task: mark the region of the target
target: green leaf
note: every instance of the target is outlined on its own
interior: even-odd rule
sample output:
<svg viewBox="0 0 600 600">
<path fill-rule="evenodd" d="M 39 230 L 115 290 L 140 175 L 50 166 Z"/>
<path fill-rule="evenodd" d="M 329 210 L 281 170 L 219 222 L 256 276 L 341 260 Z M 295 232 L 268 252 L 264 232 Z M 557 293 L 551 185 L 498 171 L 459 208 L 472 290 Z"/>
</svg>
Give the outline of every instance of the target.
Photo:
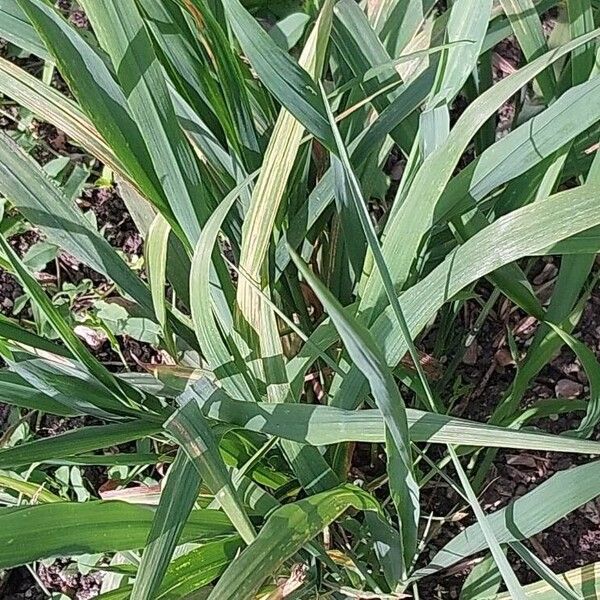
<svg viewBox="0 0 600 600">
<path fill-rule="evenodd" d="M 491 554 L 488 554 L 482 561 L 475 565 L 468 575 L 461 589 L 460 600 L 487 600 L 495 596 L 502 582 L 501 576 L 497 566 Z"/>
<path fill-rule="evenodd" d="M 533 0 L 500 0 L 505 13 L 508 17 L 520 47 L 524 54 L 527 61 L 530 62 L 548 50 L 541 20 L 536 10 Z M 547 69 L 537 76 L 539 84 L 546 102 L 550 101 L 555 93 L 556 82 L 552 69 Z"/>
<path fill-rule="evenodd" d="M 29 383 L 18 374 L 2 369 L 0 372 L 0 401 L 3 403 L 29 409 L 62 416 L 73 416 L 81 414 L 74 406 L 74 403 L 57 401 L 32 387 Z"/>
<path fill-rule="evenodd" d="M 106 388 L 124 408 L 135 411 L 139 409 L 139 395 L 123 382 L 117 382 L 116 378 L 95 358 L 84 344 L 74 333 L 70 325 L 63 317 L 57 308 L 46 294 L 39 283 L 28 273 L 21 260 L 4 238 L 0 236 L 0 248 L 8 259 L 15 273 L 32 300 L 43 313 L 72 353 L 98 382 Z M 123 392 L 128 391 L 133 397 L 131 402 Z"/>
<path fill-rule="evenodd" d="M 84 215 L 71 200 L 66 197 L 56 185 L 30 156 L 5 134 L 0 132 L 0 192 L 11 200 L 27 219 L 41 228 L 52 243 L 68 252 L 98 272 L 113 280 L 136 300 L 151 316 L 152 306 L 150 293 L 139 277 L 128 266 L 102 236 L 91 225 Z"/>
<path fill-rule="evenodd" d="M 406 194 L 406 201 L 393 211 L 386 225 L 384 233 L 383 252 L 394 282 L 398 286 L 403 287 L 408 279 L 415 261 L 422 249 L 425 237 L 432 227 L 437 204 L 463 152 L 479 128 L 498 108 L 535 75 L 569 51 L 598 35 L 594 32 L 542 56 L 505 79 L 483 94 L 465 110 L 445 142 L 424 160 Z M 361 306 L 365 309 L 375 305 L 382 291 L 382 284 L 378 273 L 372 273 L 365 288 Z"/>
<path fill-rule="evenodd" d="M 177 228 L 173 214 L 164 196 L 143 138 L 138 127 L 132 118 L 125 95 L 102 58 L 92 46 L 50 6 L 42 0 L 17 0 L 19 4 L 55 58 L 59 69 L 82 108 L 126 168 L 129 176 L 144 193 Z"/>
<path fill-rule="evenodd" d="M 160 426 L 142 421 L 130 421 L 132 422 L 119 423 L 97 426 L 88 425 L 79 429 L 17 445 L 11 448 L 0 450 L 0 469 L 11 469 L 40 462 L 64 458 L 129 442 L 160 432 Z"/>
<path fill-rule="evenodd" d="M 216 304 L 217 299 L 211 292 L 212 258 L 219 233 L 228 214 L 242 191 L 250 182 L 253 174 L 232 190 L 222 201 L 207 221 L 196 246 L 193 257 L 189 277 L 191 314 L 197 339 L 213 372 L 218 373 L 218 378 L 227 391 L 237 398 L 242 399 L 257 398 L 256 384 L 246 362 L 235 344 L 226 345 L 215 317 L 219 312 L 219 308 Z M 225 309 L 229 311 L 228 305 Z"/>
<path fill-rule="evenodd" d="M 567 585 L 540 559 L 535 556 L 525 545 L 520 542 L 513 542 L 508 545 L 514 550 L 530 569 L 547 582 L 549 586 L 560 594 L 560 595 L 568 600 L 582 600 L 582 597 L 572 591 L 569 585 Z"/>
<path fill-rule="evenodd" d="M 185 451 L 189 459 L 221 507 L 228 516 L 246 543 L 250 543 L 255 537 L 255 532 L 252 524 L 233 484 L 220 452 L 213 433 L 195 400 L 195 393 L 191 389 L 181 395 L 177 401 L 180 407 L 166 422 L 165 427 L 177 440 Z"/>
<path fill-rule="evenodd" d="M 248 546 L 224 573 L 210 595 L 209 600 L 235 600 L 254 597 L 264 580 L 271 575 L 276 574 L 277 570 L 307 542 L 316 536 L 330 523 L 351 507 L 360 510 L 378 510 L 378 504 L 372 497 L 355 486 L 345 485 L 278 508 L 270 516 L 254 542 Z"/>
<path fill-rule="evenodd" d="M 0 568 L 10 568 L 50 557 L 134 550 L 144 546 L 155 512 L 147 507 L 115 501 L 95 501 L 82 503 L 64 502 L 18 508 L 0 508 Z M 183 531 L 181 542 L 200 541 L 233 534 L 234 530 L 224 514 L 211 510 L 194 510 Z M 27 536 L 28 544 L 22 544 L 23 536 Z"/>
<path fill-rule="evenodd" d="M 199 35 L 213 63 L 216 76 L 220 84 L 216 86 L 209 84 L 212 73 L 203 79 L 204 86 L 212 92 L 210 102 L 226 132 L 230 145 L 236 149 L 241 159 L 254 169 L 256 165 L 255 153 L 260 151 L 258 136 L 252 112 L 252 102 L 249 86 L 247 82 L 248 74 L 244 63 L 230 43 L 226 30 L 214 15 L 208 3 L 203 0 L 177 0 L 188 9 L 196 21 L 197 30 L 192 35 L 193 44 L 195 35 Z"/>
<path fill-rule="evenodd" d="M 600 562 L 573 569 L 559 576 L 565 585 L 573 590 L 587 600 L 593 600 L 600 592 Z M 527 598 L 531 598 L 537 600 L 562 600 L 565 596 L 554 589 L 546 581 L 540 581 L 526 586 Z M 508 594 L 504 593 L 484 600 L 511 600 Z"/>
<path fill-rule="evenodd" d="M 156 174 L 177 222 L 173 226 L 175 231 L 183 230 L 189 246 L 193 247 L 198 239 L 200 228 L 216 204 L 202 181 L 196 157 L 177 120 L 162 68 L 156 56 L 136 3 L 124 3 L 111 0 L 83 0 L 82 5 L 91 21 L 101 45 L 109 55 L 125 96 L 127 105 L 145 143 Z M 163 213 L 167 219 L 170 213 Z"/>
<path fill-rule="evenodd" d="M 449 445 L 448 450 L 470 505 L 477 519 L 477 523 L 495 561 L 512 598 L 516 600 L 525 600 L 525 595 L 520 584 L 503 551 L 496 536 L 496 533 L 488 520 L 481 507 L 474 491 L 453 447 Z"/>
<path fill-rule="evenodd" d="M 33 499 L 37 502 L 47 504 L 45 503 L 63 502 L 64 499 L 45 489 L 43 484 L 39 484 L 3 475 L 0 475 L 0 487 L 18 492 L 20 494 Z"/>
<path fill-rule="evenodd" d="M 559 327 L 549 323 L 552 328 L 558 335 L 575 353 L 581 362 L 589 381 L 590 389 L 590 397 L 585 417 L 580 424 L 577 430 L 578 433 L 585 437 L 590 435 L 600 420 L 600 366 L 594 352 L 583 343 Z"/>
<path fill-rule="evenodd" d="M 287 53 L 283 52 L 247 11 L 238 0 L 223 0 L 223 6 L 230 24 L 244 52 L 261 81 L 285 108 L 309 131 L 330 147 L 333 140 L 320 94 L 314 80 Z"/>
<path fill-rule="evenodd" d="M 104 324 L 113 335 L 127 335 L 137 340 L 159 346 L 159 339 L 163 331 L 157 323 L 150 319 L 143 316 L 136 316 L 135 306 L 128 306 L 118 302 L 107 302 L 103 300 L 98 300 L 95 304 L 95 314 Z"/>
<path fill-rule="evenodd" d="M 50 86 L 4 58 L 0 58 L 0 90 L 21 105 L 32 111 L 38 118 L 49 121 L 62 131 L 66 133 L 73 142 L 84 148 L 93 156 L 123 176 L 127 178 L 127 171 L 100 135 L 92 123 L 84 114 L 76 103 Z"/>
<path fill-rule="evenodd" d="M 207 585 L 220 576 L 227 566 L 235 557 L 241 545 L 241 540 L 236 537 L 229 537 L 224 539 L 207 543 L 177 558 L 170 564 L 163 581 L 155 596 L 156 600 L 181 600 L 192 597 L 195 591 Z M 133 586 L 127 585 L 98 596 L 98 600 L 129 600 Z"/>
<path fill-rule="evenodd" d="M 52 62 L 53 59 L 46 49 L 35 30 L 31 25 L 19 6 L 17 0 L 0 0 L 0 36 L 28 52 L 30 52 L 46 61 Z"/>
<path fill-rule="evenodd" d="M 280 112 L 267 148 L 242 230 L 242 242 L 239 266 L 249 277 L 240 279 L 237 292 L 237 301 L 242 315 L 251 327 L 260 333 L 262 326 L 261 321 L 262 303 L 252 287 L 252 283 L 257 284 L 262 290 L 266 283 L 264 276 L 266 259 L 277 217 L 301 143 L 304 132 L 304 124 L 297 113 L 284 108 Z M 324 56 L 331 29 L 333 3 L 328 0 L 323 7 L 316 25 L 303 50 L 299 60 L 299 67 L 305 69 L 311 80 L 320 78 L 323 68 Z"/>
<path fill-rule="evenodd" d="M 559 193 L 520 209 L 500 218 L 460 246 L 447 257 L 444 262 L 402 295 L 400 302 L 403 311 L 407 318 L 407 324 L 413 338 L 436 313 L 443 304 L 468 285 L 500 267 L 525 256 L 538 254 L 551 245 L 597 225 L 600 217 L 594 207 L 599 188 L 589 185 Z M 400 333 L 394 325 L 392 310 L 389 306 L 377 318 L 370 329 L 372 335 L 384 347 L 387 364 L 396 366 L 409 349 Z M 350 408 L 357 406 L 365 391 L 363 375 L 354 367 L 345 377 L 334 401 L 335 405 Z"/>
</svg>

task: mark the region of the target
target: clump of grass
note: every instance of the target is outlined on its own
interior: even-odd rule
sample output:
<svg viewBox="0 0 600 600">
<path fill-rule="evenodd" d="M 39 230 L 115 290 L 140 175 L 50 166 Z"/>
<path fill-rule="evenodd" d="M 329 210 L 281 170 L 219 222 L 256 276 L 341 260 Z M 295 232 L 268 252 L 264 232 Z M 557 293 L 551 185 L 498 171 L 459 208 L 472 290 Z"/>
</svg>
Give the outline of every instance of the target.
<svg viewBox="0 0 600 600">
<path fill-rule="evenodd" d="M 96 186 L 116 182 L 145 242 L 144 268 L 123 259 L 75 202 L 91 172 L 39 166 L 22 137 L 0 133 L 0 192 L 8 202 L 0 239 L 3 266 L 21 285 L 33 319 L 0 318 L 0 398 L 28 421 L 30 414 L 92 417 L 95 423 L 49 438 L 9 431 L 0 454 L 0 483 L 6 491 L 0 511 L 0 568 L 8 568 L 58 556 L 94 555 L 95 567 L 111 572 L 102 599 L 399 598 L 418 594 L 425 578 L 488 550 L 490 555 L 469 574 L 460 598 L 504 598 L 502 582 L 511 598 L 594 597 L 600 583 L 594 565 L 558 576 L 521 543 L 600 494 L 600 463 L 592 461 L 560 473 L 488 517 L 478 502 L 498 447 L 600 455 L 600 444 L 590 438 L 600 419 L 600 368 L 592 351 L 572 335 L 595 280 L 592 267 L 600 245 L 600 161 L 596 152 L 600 118 L 596 3 L 570 0 L 558 8 L 566 24 L 546 39 L 541 14 L 559 2 L 459 0 L 450 3 L 328 0 L 298 6 L 228 0 L 79 0 L 92 28 L 81 32 L 45 0 L 11 0 L 0 3 L 0 36 L 44 62 L 42 79 L 0 57 L 0 91 L 23 111 L 60 129 L 95 162 Z M 454 417 L 456 371 L 466 344 L 457 334 L 459 312 L 486 282 L 480 322 L 503 297 L 539 324 L 523 356 L 508 337 L 517 366 L 514 380 L 486 423 Z M 122 333 L 153 344 L 167 361 L 139 375 L 104 363 L 74 331 L 78 287 L 50 296 L 35 273 L 65 251 L 115 285 L 100 296 L 85 288 L 101 309 L 86 321 L 87 330 L 102 331 L 127 367 L 117 339 Z M 524 411 L 521 402 L 533 379 L 565 343 L 577 354 L 591 384 L 587 402 L 541 401 Z M 473 511 L 474 523 L 433 553 L 431 516 L 422 513 L 421 492 L 434 477 L 442 477 Z M 545 255 L 562 257 L 549 302 L 541 301 L 528 278 L 527 259 Z M 386 451 L 385 473 L 360 483 L 351 476 L 358 442 Z M 523 64 L 493 84 L 493 47 L 512 34 L 523 53 Z M 107 466 L 119 485 L 104 502 L 84 490 L 78 466 Z M 580 427 L 562 436 L 527 427 L 542 415 L 585 411 Z M 438 332 L 432 358 L 451 357 L 440 380 L 433 380 L 420 349 L 425 328 Z M 7 240 L 27 222 L 45 236 L 36 251 L 20 257 Z M 125 491 L 132 480 L 156 480 L 155 466 L 169 464 L 156 507 L 150 491 Z M 511 547 L 541 580 L 522 588 L 505 553 Z M 518 109 L 506 135 L 497 140 L 495 117 L 512 100 Z M 398 185 L 391 183 L 386 166 L 392 155 L 404 164 Z M 49 85 L 56 70 L 72 95 Z M 370 211 L 369 200 L 378 198 L 384 210 Z M 455 111 L 459 95 L 467 108 Z M 56 489 L 56 472 L 66 484 Z"/>
</svg>

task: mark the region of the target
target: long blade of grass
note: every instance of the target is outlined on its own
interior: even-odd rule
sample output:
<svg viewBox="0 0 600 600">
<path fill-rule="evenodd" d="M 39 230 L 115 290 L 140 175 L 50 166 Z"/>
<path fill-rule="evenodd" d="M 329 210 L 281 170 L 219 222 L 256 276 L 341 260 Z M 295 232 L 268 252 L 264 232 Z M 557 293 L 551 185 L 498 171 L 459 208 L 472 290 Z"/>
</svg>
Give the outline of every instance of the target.
<svg viewBox="0 0 600 600">
<path fill-rule="evenodd" d="M 500 545 L 493 529 L 481 507 L 473 489 L 453 447 L 449 445 L 448 450 L 470 505 L 475 515 L 482 534 L 499 569 L 503 579 L 512 598 L 516 600 L 525 600 L 526 596 Z"/>
<path fill-rule="evenodd" d="M 220 86 L 219 93 L 222 97 L 223 110 L 219 112 L 220 123 L 224 123 L 229 142 L 238 152 L 242 161 L 249 168 L 256 168 L 256 156 L 261 150 L 258 134 L 252 112 L 252 104 L 246 80 L 248 76 L 241 59 L 233 50 L 226 33 L 205 0 L 179 0 L 189 11 L 196 22 L 197 32 L 214 66 Z M 212 101 L 212 106 L 218 106 L 218 102 Z"/>
<path fill-rule="evenodd" d="M 498 569 L 497 564 L 489 553 L 482 561 L 475 565 L 468 575 L 461 589 L 460 600 L 487 600 L 495 597 L 502 582 L 502 578 Z"/>
<path fill-rule="evenodd" d="M 595 354 L 589 347 L 566 332 L 561 327 L 549 324 L 559 337 L 570 347 L 580 360 L 588 378 L 590 389 L 590 397 L 585 416 L 577 429 L 577 433 L 585 437 L 590 436 L 600 419 L 600 366 Z"/>
<path fill-rule="evenodd" d="M 50 241 L 71 254 L 98 272 L 115 281 L 119 286 L 133 297 L 148 314 L 152 314 L 152 301 L 147 287 L 101 235 L 96 231 L 78 208 L 61 191 L 45 172 L 29 155 L 4 133 L 0 133 L 0 192 L 4 195 L 32 222 L 42 229 Z"/>
<path fill-rule="evenodd" d="M 567 514 L 591 500 L 600 494 L 600 462 L 597 461 L 557 473 L 533 490 L 497 512 L 486 517 L 488 525 L 492 530 L 499 543 L 506 543 L 516 540 L 526 539 L 548 527 Z M 474 524 L 456 536 L 437 553 L 428 566 L 416 572 L 417 577 L 425 576 L 446 568 L 485 548 L 486 543 L 480 524 Z"/>
<path fill-rule="evenodd" d="M 119 398 L 82 365 L 72 360 L 46 354 L 39 357 L 22 351 L 20 347 L 13 347 L 9 345 L 0 347 L 0 352 L 12 371 L 18 375 L 31 386 L 31 400 L 35 398 L 38 391 L 63 405 L 66 410 L 79 414 L 87 414 L 100 419 L 117 421 L 134 417 L 153 418 L 137 403 L 124 402 Z M 148 394 L 145 399 L 159 412 L 163 412 L 158 403 Z M 125 382 L 123 382 L 125 389 L 132 390 L 134 399 L 138 397 L 139 391 L 135 390 Z M 154 417 L 158 422 L 161 418 Z M 86 394 L 81 394 L 83 388 Z"/>
<path fill-rule="evenodd" d="M 34 499 L 34 501 L 45 504 L 64 501 L 64 499 L 49 491 L 44 488 L 44 484 L 30 482 L 12 477 L 1 475 L 0 478 L 0 487 L 6 489 L 13 490 L 26 497 Z"/>
<path fill-rule="evenodd" d="M 366 327 L 348 315 L 333 296 L 296 255 L 292 254 L 293 261 L 302 275 L 312 288 L 329 314 L 351 358 L 367 379 L 372 393 L 384 419 L 386 427 L 386 445 L 388 456 L 391 493 L 400 518 L 404 561 L 403 572 L 405 576 L 414 556 L 416 549 L 419 512 L 419 489 L 414 476 L 405 405 L 397 386 L 381 352 Z"/>
<path fill-rule="evenodd" d="M 206 543 L 172 561 L 156 594 L 156 600 L 182 600 L 193 597 L 194 592 L 207 585 L 220 576 L 239 551 L 241 540 L 236 537 L 228 537 L 223 540 L 219 540 Z M 132 585 L 125 585 L 116 589 L 98 596 L 98 600 L 130 600 L 133 587 Z"/>
<path fill-rule="evenodd" d="M 45 315 L 65 344 L 73 354 L 98 381 L 115 396 L 115 399 L 132 409 L 139 403 L 139 395 L 123 382 L 117 382 L 116 378 L 95 358 L 84 344 L 75 334 L 70 326 L 36 280 L 29 274 L 24 264 L 4 238 L 0 236 L 0 248 L 8 259 L 16 275 L 24 288 L 38 307 Z M 129 400 L 126 390 L 133 397 Z"/>
<path fill-rule="evenodd" d="M 508 544 L 514 550 L 530 569 L 547 582 L 547 584 L 564 598 L 568 600 L 583 600 L 581 595 L 577 594 L 568 586 L 542 561 L 538 558 L 523 544 L 519 541 Z"/>
<path fill-rule="evenodd" d="M 319 92 L 311 76 L 282 50 L 247 11 L 238 0 L 224 0 L 223 5 L 230 24 L 245 54 L 262 82 L 286 109 L 309 131 L 328 146 L 333 141 Z"/>
<path fill-rule="evenodd" d="M 385 423 L 381 412 L 376 409 L 352 411 L 326 406 L 288 403 L 284 404 L 252 403 L 232 399 L 207 379 L 203 379 L 193 385 L 203 412 L 209 418 L 236 425 L 241 428 L 316 446 L 332 445 L 347 442 L 381 443 L 385 441 Z M 445 415 L 410 409 L 406 410 L 410 441 L 496 447 L 530 449 L 591 454 L 600 451 L 600 443 L 533 431 L 513 430 Z"/>
<path fill-rule="evenodd" d="M 55 400 L 45 394 L 34 389 L 22 377 L 15 373 L 2 369 L 0 372 L 0 401 L 6 404 L 39 411 L 46 413 L 63 416 L 73 416 L 83 414 L 72 407 L 74 403 L 60 402 Z"/>
<path fill-rule="evenodd" d="M 432 225 L 436 206 L 461 156 L 468 144 L 479 128 L 502 104 L 539 72 L 570 51 L 598 35 L 596 31 L 537 59 L 505 79 L 483 94 L 466 109 L 443 145 L 425 159 L 407 193 L 407 199 L 397 210 L 393 211 L 384 231 L 383 252 L 395 285 L 402 287 L 410 276 L 412 267 L 426 236 Z M 382 291 L 382 284 L 379 274 L 374 271 L 369 278 L 363 294 L 363 303 L 364 309 L 376 305 Z"/>
<path fill-rule="evenodd" d="M 239 266 L 249 278 L 263 288 L 265 284 L 263 280 L 264 266 L 276 220 L 304 133 L 304 126 L 296 114 L 284 108 L 280 112 L 268 145 L 242 230 L 242 243 Z M 323 7 L 316 25 L 303 50 L 298 65 L 310 76 L 311 81 L 321 76 L 331 28 L 333 3 L 328 0 Z M 250 326 L 260 333 L 261 328 L 261 304 L 246 278 L 241 278 L 238 285 L 237 300 L 241 313 Z"/>
<path fill-rule="evenodd" d="M 50 6 L 40 0 L 17 0 L 26 15 L 55 58 L 59 69 L 82 108 L 126 168 L 130 177 L 143 192 L 161 211 L 174 227 L 179 227 L 161 189 L 160 181 L 156 174 L 145 142 L 136 123 L 132 118 L 124 92 L 115 80 L 107 65 L 94 48 Z"/>
<path fill-rule="evenodd" d="M 342 182 L 341 186 L 350 197 L 353 208 L 358 216 L 362 229 L 382 280 L 387 298 L 392 308 L 400 329 L 408 347 L 409 352 L 425 390 L 430 409 L 434 410 L 436 404 L 428 384 L 416 349 L 407 326 L 405 317 L 399 304 L 395 289 L 384 258 L 381 249 L 374 226 L 363 198 L 361 188 L 357 178 L 352 169 L 348 155 L 339 131 L 336 125 L 323 89 L 321 88 L 336 144 L 337 156 L 333 158 L 334 162 L 334 170 L 336 174 L 341 173 Z"/>
<path fill-rule="evenodd" d="M 84 148 L 93 156 L 124 176 L 128 176 L 125 168 L 77 104 L 55 89 L 4 58 L 0 58 L 0 90 L 19 104 L 34 112 L 38 118 L 47 120 L 64 132 L 77 144 Z"/>
<path fill-rule="evenodd" d="M 545 241 L 552 237 L 558 242 L 596 225 L 600 217 L 593 207 L 598 189 L 590 185 L 559 193 L 541 201 L 515 211 L 499 219 L 459 247 L 428 275 L 402 295 L 400 303 L 412 336 L 421 330 L 443 304 L 469 284 L 502 266 L 522 257 L 539 253 L 549 245 Z M 390 365 L 396 366 L 409 349 L 396 327 L 390 326 L 394 321 L 392 310 L 389 306 L 376 319 L 370 329 L 372 334 L 385 348 L 386 361 Z M 364 396 L 367 387 L 359 370 L 354 368 L 346 375 L 334 403 L 345 408 L 355 408 Z M 577 212 L 573 210 L 573 205 L 578 205 Z M 498 248 L 504 249 L 500 254 Z"/>
<path fill-rule="evenodd" d="M 533 0 L 501 0 L 501 5 L 510 22 L 520 47 L 529 62 L 537 58 L 548 50 L 541 20 L 536 10 Z M 556 82 L 552 69 L 546 69 L 538 75 L 537 79 L 546 102 L 548 102 L 555 96 Z"/>
<path fill-rule="evenodd" d="M 242 353 L 235 343 L 226 344 L 223 338 L 213 311 L 214 298 L 211 293 L 211 267 L 213 254 L 219 233 L 228 214 L 241 193 L 250 184 L 252 175 L 234 188 L 222 201 L 207 221 L 195 249 L 189 277 L 191 314 L 197 339 L 213 371 L 218 374 L 218 378 L 227 391 L 237 398 L 244 399 L 259 398 L 253 376 L 242 357 Z"/>
<path fill-rule="evenodd" d="M 36 31 L 31 25 L 19 6 L 17 0 L 0 0 L 0 36 L 28 52 L 30 52 L 46 61 L 52 62 L 52 57 L 48 52 Z"/>
<path fill-rule="evenodd" d="M 150 600 L 154 598 L 166 572 L 176 546 L 196 501 L 198 496 L 202 479 L 192 461 L 181 448 L 169 470 L 166 481 L 161 490 L 160 502 L 154 517 L 131 594 L 131 598 L 135 600 Z"/>
<path fill-rule="evenodd" d="M 559 576 L 566 586 L 568 586 L 587 600 L 593 600 L 600 592 L 600 562 L 598 562 L 576 568 L 560 575 Z M 541 581 L 525 586 L 527 597 L 537 600 L 561 600 L 565 597 L 558 592 L 548 583 L 544 581 Z M 507 593 L 502 593 L 492 600 L 511 600 Z"/>
<path fill-rule="evenodd" d="M 483 2 L 476 0 L 459 0 L 452 5 L 447 23 L 445 35 L 448 43 L 464 41 L 467 43 L 452 46 L 442 53 L 438 66 L 437 78 L 431 95 L 420 118 L 420 139 L 422 156 L 426 157 L 448 137 L 450 126 L 450 104 L 463 87 L 467 79 L 476 67 L 488 24 L 492 4 L 490 0 Z M 409 163 L 407 170 L 411 168 Z"/>
<path fill-rule="evenodd" d="M 576 38 L 594 29 L 595 25 L 594 20 L 593 8 L 590 0 L 568 0 L 566 3 L 567 14 L 569 26 L 569 32 L 572 39 Z M 571 70 L 571 77 L 574 85 L 587 80 L 591 73 L 594 65 L 594 45 L 589 43 L 586 47 L 577 49 L 572 53 L 570 66 Z"/>
</svg>

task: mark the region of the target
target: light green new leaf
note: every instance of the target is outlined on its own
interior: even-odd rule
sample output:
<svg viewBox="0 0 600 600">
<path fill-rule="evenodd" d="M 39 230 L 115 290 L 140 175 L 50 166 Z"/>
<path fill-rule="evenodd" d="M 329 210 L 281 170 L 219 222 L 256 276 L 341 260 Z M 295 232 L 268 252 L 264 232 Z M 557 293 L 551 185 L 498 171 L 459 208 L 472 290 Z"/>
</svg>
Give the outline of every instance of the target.
<svg viewBox="0 0 600 600">
<path fill-rule="evenodd" d="M 161 214 L 157 214 L 152 223 L 148 231 L 145 241 L 145 253 L 148 276 L 154 310 L 158 324 L 163 328 L 164 334 L 167 321 L 167 313 L 165 293 L 165 288 L 167 268 L 167 258 L 168 244 L 171 228 L 168 222 Z"/>
<path fill-rule="evenodd" d="M 24 496 L 32 499 L 37 503 L 44 503 L 44 504 L 64 501 L 64 499 L 45 489 L 44 484 L 35 483 L 16 478 L 3 475 L 0 475 L 0 488 L 12 490 Z"/>
</svg>

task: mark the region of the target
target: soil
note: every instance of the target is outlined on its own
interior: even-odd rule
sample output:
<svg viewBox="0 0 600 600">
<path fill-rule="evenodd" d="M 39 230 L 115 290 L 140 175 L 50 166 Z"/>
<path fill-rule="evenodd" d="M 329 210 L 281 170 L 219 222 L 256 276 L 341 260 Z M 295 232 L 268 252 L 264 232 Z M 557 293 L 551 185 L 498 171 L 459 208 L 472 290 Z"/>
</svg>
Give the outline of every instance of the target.
<svg viewBox="0 0 600 600">
<path fill-rule="evenodd" d="M 507 325 L 514 331 L 519 350 L 525 350 L 537 326 L 502 300 L 486 320 L 474 346 L 463 359 L 456 373 L 469 388 L 468 395 L 457 403 L 455 413 L 481 422 L 488 418 L 515 376 L 505 337 Z M 586 458 L 550 453 L 508 451 L 497 454 L 480 500 L 486 512 L 494 512 L 535 487 L 554 473 L 584 462 Z M 587 504 L 532 539 L 531 548 L 556 573 L 596 561 L 600 553 L 600 499 Z M 131 256 L 143 255 L 143 241 L 115 187 L 89 187 L 78 201 L 83 210 L 93 210 L 103 235 L 112 245 Z M 585 397 L 587 380 L 573 353 L 565 349 L 537 376 L 523 405 L 535 399 L 554 396 L 557 388 L 575 396 Z M 422 559 L 426 559 L 458 532 L 474 521 L 459 497 L 443 481 L 433 480 L 423 492 L 424 513 L 432 512 L 436 516 L 456 515 L 456 520 L 446 524 L 432 541 Z M 99 574 L 80 575 L 68 561 L 59 560 L 47 567 L 38 564 L 37 577 L 49 591 L 62 593 L 75 600 L 88 600 L 98 595 L 101 581 Z M 421 597 L 429 599 L 458 599 L 462 584 L 474 563 L 476 557 L 448 572 L 428 578 L 419 586 Z M 0 575 L 0 600 L 40 600 L 47 597 L 28 569 L 21 567 Z M 78 156 L 79 149 L 72 146 L 64 135 L 51 126 L 34 122 L 34 133 L 38 140 L 34 155 L 42 164 L 58 155 Z M 593 291 L 577 331 L 583 341 L 596 353 L 600 353 L 600 287 Z M 132 370 L 142 370 L 140 363 L 160 362 L 160 355 L 149 345 L 125 337 L 121 340 L 124 354 Z M 518 66 L 522 58 L 513 40 L 507 40 L 497 48 L 494 57 L 494 80 L 499 80 Z M 60 258 L 61 277 L 76 283 L 88 277 L 98 289 L 108 285 L 105 279 L 64 253 Z M 376 476 L 386 468 L 382 457 L 376 457 L 373 465 L 369 447 L 360 445 L 355 452 L 354 475 L 368 478 Z M 0 269 L 0 312 L 9 316 L 22 289 L 12 276 Z M 64 419 L 45 416 L 38 434 L 51 436 L 88 424 L 86 419 Z M 392 154 L 385 168 L 392 182 L 387 201 L 392 199 L 406 163 L 400 154 Z M 479 312 L 479 304 L 468 301 L 453 335 L 463 335 L 471 328 Z M 576 427 L 578 419 L 568 416 L 537 423 L 544 429 L 558 433 Z M 514 102 L 509 100 L 499 112 L 496 131 L 499 137 L 509 128 L 515 115 Z M 539 260 L 532 277 L 541 277 L 540 287 L 552 280 L 557 266 L 552 260 Z M 36 240 L 37 232 L 33 230 L 14 237 L 10 243 L 22 256 Z M 86 469 L 84 475 L 91 489 L 98 490 L 108 479 L 103 469 Z M 510 555 L 520 581 L 527 583 L 538 579 L 517 557 Z M 107 342 L 94 350 L 100 359 L 110 364 L 119 361 Z M 10 106 L 5 109 L 9 116 L 0 115 L 0 129 L 14 129 L 17 112 Z M 73 11 L 68 16 L 77 27 L 87 28 L 87 19 L 81 11 Z M 387 202 L 375 202 L 371 206 L 379 221 L 389 208 Z M 431 352 L 435 331 L 424 339 L 423 351 Z M 465 104 L 460 98 L 452 116 L 453 120 L 459 116 Z M 6 423 L 6 407 L 0 406 L 1 423 Z M 552 14 L 544 23 L 548 32 L 552 26 Z M 486 298 L 489 292 L 483 284 L 478 291 Z M 62 2 L 61 7 L 68 11 L 69 2 Z M 58 79 L 56 85 L 64 90 L 64 84 Z M 543 272 L 552 274 L 545 282 Z M 49 269 L 47 275 L 57 275 Z"/>
</svg>

